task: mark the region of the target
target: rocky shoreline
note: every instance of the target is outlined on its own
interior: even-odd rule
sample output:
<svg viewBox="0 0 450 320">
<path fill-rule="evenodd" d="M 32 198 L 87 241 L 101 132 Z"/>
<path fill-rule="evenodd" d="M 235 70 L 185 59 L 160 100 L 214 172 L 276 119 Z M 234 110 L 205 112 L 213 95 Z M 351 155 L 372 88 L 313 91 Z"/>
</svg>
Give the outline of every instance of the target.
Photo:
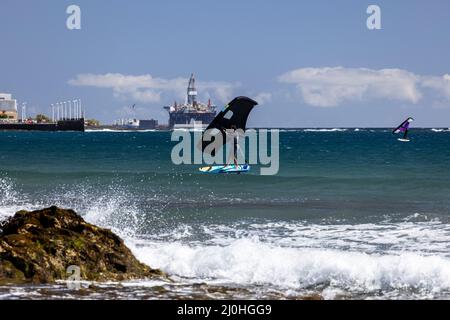
<svg viewBox="0 0 450 320">
<path fill-rule="evenodd" d="M 54 206 L 49 208 L 33 211 L 19 211 L 0 226 L 0 285 L 35 284 L 45 284 L 54 283 L 59 280 L 74 280 L 73 275 L 79 274 L 81 281 L 121 281 L 137 279 L 144 279 L 167 278 L 165 274 L 159 270 L 153 269 L 138 261 L 122 239 L 109 230 L 85 222 L 83 218 L 74 211 L 60 208 Z"/>
<path fill-rule="evenodd" d="M 175 283 L 163 272 L 157 269 L 153 269 L 137 260 L 121 238 L 109 230 L 88 223 L 74 211 L 53 206 L 45 209 L 33 211 L 19 211 L 12 217 L 0 224 L 0 296 L 15 299 L 15 288 L 21 288 L 20 291 L 33 299 L 71 299 L 75 298 L 88 299 L 150 299 L 154 298 L 173 299 L 236 299 L 252 297 L 258 295 L 257 288 L 249 288 L 239 287 L 233 288 L 203 283 Z M 273 291 L 263 299 L 282 299 L 323 300 L 322 295 L 310 294 L 294 297 Z M 65 286 L 59 282 L 69 280 L 76 280 L 84 283 L 79 289 L 64 291 Z M 120 284 L 133 280 L 154 282 L 150 287 Z M 73 278 L 76 268 L 80 278 Z"/>
</svg>

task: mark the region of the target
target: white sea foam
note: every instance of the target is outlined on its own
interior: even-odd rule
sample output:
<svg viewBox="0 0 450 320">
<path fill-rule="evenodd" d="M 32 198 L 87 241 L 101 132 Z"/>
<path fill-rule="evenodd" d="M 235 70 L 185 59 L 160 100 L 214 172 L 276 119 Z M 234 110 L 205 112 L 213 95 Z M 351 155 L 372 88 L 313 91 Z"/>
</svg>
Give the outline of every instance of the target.
<svg viewBox="0 0 450 320">
<path fill-rule="evenodd" d="M 343 132 L 347 131 L 347 129 L 339 128 L 333 128 L 331 129 L 304 129 L 304 132 Z"/>
<path fill-rule="evenodd" d="M 20 210 L 27 209 L 33 209 L 35 206 L 30 205 L 25 196 L 18 193 L 15 186 L 14 182 L 10 179 L 6 177 L 0 177 L 0 221 L 1 221 L 11 216 L 16 212 Z"/>
<path fill-rule="evenodd" d="M 121 129 L 123 130 L 117 129 L 108 129 L 104 128 L 106 129 L 86 129 L 85 132 L 106 132 L 121 133 L 134 132 L 132 133 L 139 132 L 155 132 L 158 130 L 152 129 L 139 130 L 127 129 Z"/>
<path fill-rule="evenodd" d="M 360 252 L 350 252 L 328 249 L 298 248 L 284 247 L 262 242 L 256 239 L 235 239 L 225 246 L 190 245 L 181 243 L 157 243 L 133 249 L 142 261 L 176 275 L 207 282 L 213 280 L 223 283 L 233 283 L 241 285 L 272 285 L 288 289 L 299 290 L 323 286 L 359 293 L 375 293 L 381 289 L 386 294 L 393 291 L 418 291 L 424 294 L 435 294 L 450 291 L 450 259 L 438 256 L 426 256 L 408 252 L 395 255 L 375 254 L 367 254 Z"/>
<path fill-rule="evenodd" d="M 335 225 L 301 223 L 273 222 L 251 224 L 217 225 L 203 226 L 202 232 L 206 235 L 202 241 L 191 241 L 193 229 L 184 239 L 183 228 L 174 231 L 173 241 L 159 241 L 157 235 L 147 240 L 128 239 L 127 242 L 139 259 L 172 275 L 198 282 L 244 285 L 266 285 L 296 292 L 313 288 L 321 288 L 328 299 L 346 292 L 352 294 L 356 293 L 374 297 L 381 293 L 385 296 L 396 297 L 450 297 L 450 225 L 428 218 L 423 215 L 415 214 L 399 222 L 386 221 L 379 224 Z"/>
<path fill-rule="evenodd" d="M 450 128 L 446 129 L 441 129 L 443 128 L 439 129 L 434 128 L 432 129 L 431 130 L 431 131 L 436 132 L 450 132 Z"/>
<path fill-rule="evenodd" d="M 301 132 L 305 129 L 299 129 L 295 128 L 289 129 L 290 128 L 286 128 L 282 129 L 278 129 L 280 133 L 281 132 Z"/>
</svg>

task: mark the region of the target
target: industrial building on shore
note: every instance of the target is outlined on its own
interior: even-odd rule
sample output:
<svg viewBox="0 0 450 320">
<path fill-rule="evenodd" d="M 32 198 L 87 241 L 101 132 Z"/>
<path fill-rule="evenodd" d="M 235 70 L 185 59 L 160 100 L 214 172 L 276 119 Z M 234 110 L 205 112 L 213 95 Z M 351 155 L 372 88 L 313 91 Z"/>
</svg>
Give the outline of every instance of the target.
<svg viewBox="0 0 450 320">
<path fill-rule="evenodd" d="M 11 94 L 4 93 L 0 93 L 0 121 L 3 122 L 15 122 L 18 120 L 17 101 L 13 99 Z"/>
<path fill-rule="evenodd" d="M 22 103 L 22 110 L 21 119 L 18 118 L 17 100 L 12 98 L 12 94 L 4 93 L 0 93 L 0 131 L 85 131 L 84 113 L 81 108 L 76 108 L 69 104 L 68 108 L 64 103 L 64 108 L 58 108 L 57 111 L 52 104 L 52 118 L 51 120 L 47 118 L 42 114 L 33 119 L 26 117 L 26 104 Z M 70 113 L 71 117 L 62 116 L 62 114 Z M 55 110 L 59 114 L 55 117 Z M 71 111 L 77 110 L 77 112 L 73 112 Z"/>
<path fill-rule="evenodd" d="M 157 120 L 153 119 L 121 119 L 117 121 L 112 125 L 86 124 L 85 119 L 84 107 L 82 108 L 80 99 L 72 100 L 51 104 L 51 118 L 44 117 L 47 121 L 41 121 L 32 119 L 26 117 L 26 104 L 22 103 L 21 116 L 20 120 L 18 115 L 17 100 L 12 98 L 12 94 L 4 93 L 0 93 L 0 130 L 65 131 L 85 131 L 85 125 L 89 126 L 89 130 L 103 129 L 126 130 L 158 130 L 195 129 L 201 127 L 205 127 L 216 117 L 216 106 L 212 104 L 210 98 L 207 103 L 202 103 L 197 100 L 197 92 L 194 75 L 192 73 L 187 88 L 186 99 L 184 103 L 178 103 L 175 101 L 173 105 L 163 107 L 169 113 L 169 119 L 168 124 L 159 124 Z"/>
</svg>

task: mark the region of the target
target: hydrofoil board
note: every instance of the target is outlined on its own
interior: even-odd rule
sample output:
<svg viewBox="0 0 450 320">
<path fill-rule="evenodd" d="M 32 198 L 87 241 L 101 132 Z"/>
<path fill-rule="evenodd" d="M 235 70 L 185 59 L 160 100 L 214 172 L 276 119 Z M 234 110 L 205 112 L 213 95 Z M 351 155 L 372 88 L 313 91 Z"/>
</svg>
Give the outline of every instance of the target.
<svg viewBox="0 0 450 320">
<path fill-rule="evenodd" d="M 225 173 L 230 174 L 235 174 L 246 173 L 250 171 L 250 166 L 247 164 L 241 165 L 237 165 L 237 166 L 233 164 L 234 165 L 218 166 L 210 166 L 199 168 L 200 172 L 204 173 L 213 174 Z"/>
</svg>

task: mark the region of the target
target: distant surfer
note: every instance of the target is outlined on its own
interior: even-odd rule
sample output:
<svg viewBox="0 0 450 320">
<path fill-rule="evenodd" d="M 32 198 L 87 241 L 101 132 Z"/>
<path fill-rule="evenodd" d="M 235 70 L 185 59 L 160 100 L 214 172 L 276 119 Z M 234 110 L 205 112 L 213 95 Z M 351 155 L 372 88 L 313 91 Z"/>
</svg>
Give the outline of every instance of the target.
<svg viewBox="0 0 450 320">
<path fill-rule="evenodd" d="M 397 128 L 393 130 L 392 134 L 397 134 L 403 132 L 403 137 L 398 139 L 399 141 L 404 142 L 409 142 L 408 133 L 409 127 L 411 122 L 415 121 L 414 120 L 412 117 L 408 117 L 407 119 L 400 124 Z"/>
</svg>

